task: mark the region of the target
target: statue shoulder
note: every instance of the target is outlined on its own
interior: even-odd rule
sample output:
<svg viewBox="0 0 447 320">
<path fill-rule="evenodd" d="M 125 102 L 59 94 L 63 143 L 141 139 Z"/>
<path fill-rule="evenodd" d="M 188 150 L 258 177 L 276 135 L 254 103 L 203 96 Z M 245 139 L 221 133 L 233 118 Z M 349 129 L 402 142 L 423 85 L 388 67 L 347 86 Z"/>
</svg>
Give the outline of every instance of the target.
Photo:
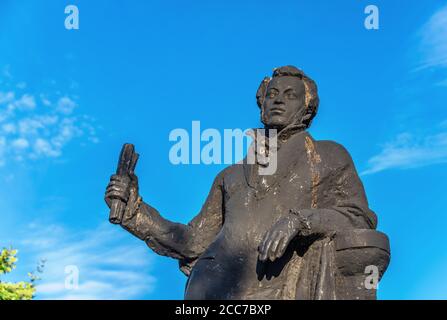
<svg viewBox="0 0 447 320">
<path fill-rule="evenodd" d="M 219 184 L 222 185 L 224 181 L 225 180 L 237 174 L 237 172 L 242 166 L 238 164 L 232 164 L 222 169 L 216 176 L 214 182 L 215 184 Z"/>
<path fill-rule="evenodd" d="M 224 187 L 226 191 L 232 190 L 241 186 L 241 185 L 246 183 L 246 173 L 244 169 L 245 165 L 241 163 L 236 163 L 226 167 L 218 173 L 215 179 L 215 183 L 218 183 L 219 185 Z"/>
<path fill-rule="evenodd" d="M 315 143 L 317 147 L 317 151 L 320 155 L 320 156 L 326 160 L 329 160 L 335 164 L 342 165 L 352 164 L 353 162 L 351 156 L 346 148 L 341 144 L 334 141 L 328 140 L 316 140 Z"/>
</svg>

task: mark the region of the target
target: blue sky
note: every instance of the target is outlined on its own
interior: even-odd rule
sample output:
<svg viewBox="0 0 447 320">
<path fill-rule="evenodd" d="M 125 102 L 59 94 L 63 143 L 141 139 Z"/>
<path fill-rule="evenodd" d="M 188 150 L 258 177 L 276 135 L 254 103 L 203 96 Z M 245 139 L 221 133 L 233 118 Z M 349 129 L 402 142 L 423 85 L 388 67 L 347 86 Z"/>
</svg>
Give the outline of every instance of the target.
<svg viewBox="0 0 447 320">
<path fill-rule="evenodd" d="M 445 196 L 447 176 L 447 2 L 438 0 L 416 1 L 277 1 L 196 1 L 192 2 L 79 0 L 63 1 L 1 0 L 0 5 L 0 206 L 3 215 L 0 224 L 0 246 L 13 246 L 19 250 L 19 267 L 4 280 L 21 280 L 34 268 L 41 257 L 47 260 L 36 298 L 182 299 L 186 279 L 178 270 L 176 261 L 155 255 L 145 244 L 108 222 L 108 210 L 102 199 L 109 177 L 115 170 L 118 153 L 123 142 L 133 142 L 141 156 L 137 169 L 142 196 L 169 219 L 186 223 L 199 211 L 214 177 L 225 165 L 172 165 L 169 161 L 169 132 L 176 128 L 190 129 L 192 120 L 200 120 L 202 128 L 247 128 L 260 126 L 255 96 L 258 84 L 274 67 L 290 64 L 303 68 L 318 83 L 321 102 L 319 112 L 310 131 L 315 138 L 335 140 L 348 148 L 362 177 L 371 207 L 379 215 L 379 229 L 390 235 L 393 259 L 379 289 L 380 299 L 412 299 L 447 298 L 447 268 Z M 370 4 L 376 4 L 380 11 L 380 30 L 365 30 L 363 9 Z M 80 30 L 66 30 L 64 7 L 70 3 L 79 7 Z M 64 267 L 75 264 L 79 269 L 79 289 L 66 291 Z"/>
</svg>

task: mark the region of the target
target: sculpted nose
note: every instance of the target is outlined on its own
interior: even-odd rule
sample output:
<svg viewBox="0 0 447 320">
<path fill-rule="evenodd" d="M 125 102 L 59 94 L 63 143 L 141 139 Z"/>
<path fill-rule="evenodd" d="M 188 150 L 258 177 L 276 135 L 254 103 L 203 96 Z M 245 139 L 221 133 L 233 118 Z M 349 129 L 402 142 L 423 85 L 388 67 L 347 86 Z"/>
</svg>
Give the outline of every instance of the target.
<svg viewBox="0 0 447 320">
<path fill-rule="evenodd" d="M 274 102 L 276 104 L 284 104 L 284 100 L 282 95 L 280 94 L 278 95 L 277 96 Z"/>
</svg>

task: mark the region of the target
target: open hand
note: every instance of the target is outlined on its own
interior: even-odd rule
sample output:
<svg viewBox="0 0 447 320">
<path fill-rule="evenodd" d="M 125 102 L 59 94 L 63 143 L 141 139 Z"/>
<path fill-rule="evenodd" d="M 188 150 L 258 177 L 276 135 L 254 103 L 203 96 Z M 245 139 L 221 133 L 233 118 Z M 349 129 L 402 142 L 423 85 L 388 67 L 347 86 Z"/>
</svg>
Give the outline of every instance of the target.
<svg viewBox="0 0 447 320">
<path fill-rule="evenodd" d="M 273 262 L 275 260 L 281 257 L 284 253 L 291 240 L 298 234 L 298 224 L 297 217 L 291 214 L 278 220 L 273 226 L 265 235 L 258 248 L 260 261 L 265 261 L 268 259 Z"/>
</svg>

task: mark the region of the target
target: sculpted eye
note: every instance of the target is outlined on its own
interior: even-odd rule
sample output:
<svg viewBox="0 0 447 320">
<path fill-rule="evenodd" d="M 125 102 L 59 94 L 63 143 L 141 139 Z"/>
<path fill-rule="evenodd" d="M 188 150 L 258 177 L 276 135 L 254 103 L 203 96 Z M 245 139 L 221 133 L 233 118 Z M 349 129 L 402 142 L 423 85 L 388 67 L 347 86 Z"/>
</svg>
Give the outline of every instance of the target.
<svg viewBox="0 0 447 320">
<path fill-rule="evenodd" d="M 275 91 L 271 91 L 268 93 L 268 97 L 271 98 L 275 97 L 277 94 L 277 92 Z"/>
<path fill-rule="evenodd" d="M 290 99 L 297 99 L 297 97 L 295 93 L 289 93 L 288 95 L 287 93 L 287 98 Z"/>
</svg>

